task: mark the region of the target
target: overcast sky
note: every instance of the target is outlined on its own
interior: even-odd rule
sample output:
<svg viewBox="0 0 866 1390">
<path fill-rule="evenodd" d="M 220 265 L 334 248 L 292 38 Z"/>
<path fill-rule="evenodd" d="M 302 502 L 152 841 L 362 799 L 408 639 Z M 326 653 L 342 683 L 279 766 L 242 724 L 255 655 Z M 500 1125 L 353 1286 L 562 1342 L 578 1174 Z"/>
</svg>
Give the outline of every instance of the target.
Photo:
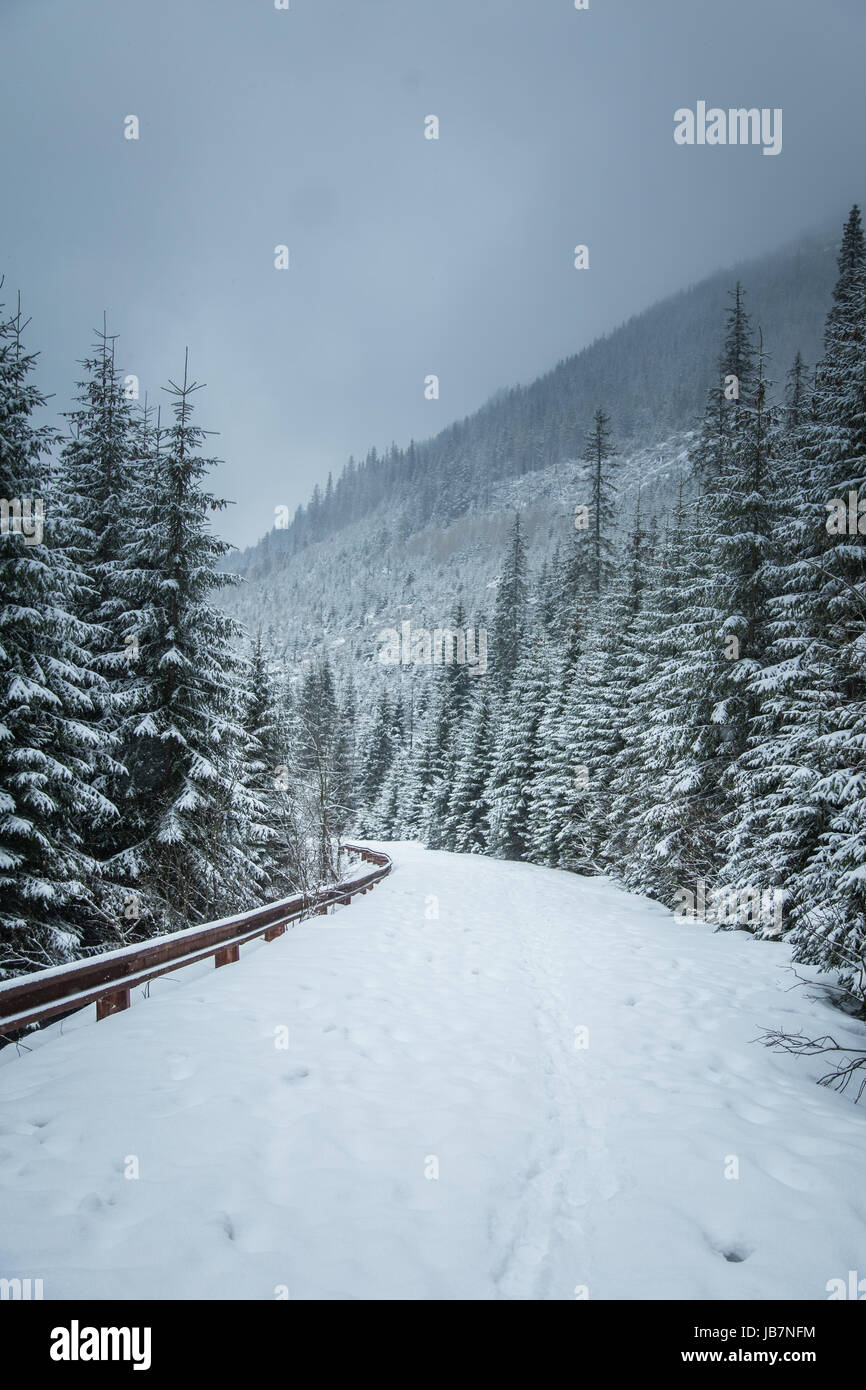
<svg viewBox="0 0 866 1390">
<path fill-rule="evenodd" d="M 351 453 L 424 437 L 476 408 L 497 388 L 531 379 L 653 301 L 717 268 L 772 248 L 864 196 L 866 4 L 857 0 L 596 0 L 580 12 L 571 0 L 292 0 L 289 11 L 276 11 L 273 0 L 0 0 L 2 204 L 0 266 L 31 316 L 30 345 L 41 350 L 39 385 L 64 409 L 79 360 L 106 310 L 124 371 L 135 372 L 153 400 L 168 376 L 178 377 L 189 344 L 193 376 L 209 385 L 200 395 L 199 423 L 220 433 L 212 448 L 224 461 L 213 487 L 238 504 L 220 518 L 224 535 L 245 545 L 273 526 L 275 505 L 295 506 Z M 783 108 L 783 150 L 776 158 L 751 147 L 677 147 L 673 111 L 701 100 L 713 105 Z M 590 270 L 574 270 L 573 247 L 590 247 Z M 290 247 L 289 271 L 273 268 L 277 244 Z M 440 376 L 440 400 L 425 400 L 424 379 Z M 140 118 L 140 140 L 123 138 L 127 115 Z M 424 139 L 425 116 L 440 120 L 440 140 Z"/>
</svg>

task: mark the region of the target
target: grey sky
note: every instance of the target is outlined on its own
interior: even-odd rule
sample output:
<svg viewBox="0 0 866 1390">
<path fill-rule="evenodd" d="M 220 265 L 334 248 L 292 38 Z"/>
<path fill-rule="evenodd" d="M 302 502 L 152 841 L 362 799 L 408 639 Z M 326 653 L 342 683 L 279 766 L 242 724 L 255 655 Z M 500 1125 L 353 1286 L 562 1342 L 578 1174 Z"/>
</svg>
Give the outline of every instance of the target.
<svg viewBox="0 0 866 1390">
<path fill-rule="evenodd" d="M 210 388 L 200 395 L 199 423 L 220 432 L 212 450 L 225 460 L 214 487 L 238 503 L 220 521 L 230 540 L 249 544 L 273 524 L 275 505 L 295 506 L 351 453 L 426 436 L 477 407 L 497 388 L 530 379 L 644 306 L 718 267 L 769 249 L 861 198 L 866 140 L 866 5 L 858 0 L 595 0 L 584 13 L 569 0 L 292 0 L 288 13 L 256 0 L 0 0 L 3 218 L 0 224 L 0 266 L 32 317 L 30 344 L 42 351 L 40 385 L 65 407 L 76 369 L 106 308 L 124 370 L 137 373 L 152 400 L 190 346 L 192 373 Z M 673 110 L 702 100 L 711 105 L 783 108 L 783 153 L 765 158 L 759 148 L 680 148 L 673 143 Z M 573 269 L 574 244 L 590 245 L 590 271 Z M 439 142 L 425 140 L 423 121 L 431 113 L 442 122 Z M 277 243 L 290 246 L 290 271 L 272 268 Z M 426 374 L 440 375 L 441 399 L 424 400 Z M 127 114 L 141 118 L 139 142 L 122 137 Z"/>
</svg>

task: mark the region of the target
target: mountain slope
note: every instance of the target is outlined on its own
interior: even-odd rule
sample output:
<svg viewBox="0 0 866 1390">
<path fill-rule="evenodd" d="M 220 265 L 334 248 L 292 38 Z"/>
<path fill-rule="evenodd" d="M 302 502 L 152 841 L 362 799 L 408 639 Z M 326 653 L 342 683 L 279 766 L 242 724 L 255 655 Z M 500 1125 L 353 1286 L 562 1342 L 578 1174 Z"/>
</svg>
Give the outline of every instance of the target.
<svg viewBox="0 0 866 1390">
<path fill-rule="evenodd" d="M 714 375 L 721 329 L 729 303 L 728 292 L 739 278 L 747 289 L 747 307 L 771 357 L 770 374 L 780 390 L 798 348 L 810 364 L 818 359 L 827 304 L 836 273 L 837 227 L 755 261 L 728 269 L 660 302 L 560 364 L 532 384 L 501 391 L 472 416 L 455 423 L 430 440 L 380 455 L 373 449 L 360 464 L 352 460 L 331 491 L 315 496 L 286 529 L 275 529 L 231 564 L 254 579 L 265 576 L 292 554 L 372 514 L 396 516 L 411 533 L 430 523 L 445 525 L 471 510 L 488 508 L 496 485 L 579 457 L 593 412 L 599 404 L 611 413 L 615 436 L 626 453 L 654 444 L 693 426 Z"/>
<path fill-rule="evenodd" d="M 383 670 L 375 665 L 378 631 L 409 619 L 415 626 L 448 626 L 456 601 L 462 602 L 469 621 L 481 627 L 488 616 L 513 511 L 522 513 L 530 565 L 534 570 L 571 540 L 575 505 L 588 501 L 582 450 L 593 410 L 600 404 L 610 412 L 618 458 L 618 530 L 626 530 L 639 490 L 644 517 L 668 512 L 682 482 L 689 492 L 688 446 L 713 375 L 731 285 L 741 277 L 754 324 L 761 327 L 778 396 L 797 348 L 811 364 L 819 355 L 824 317 L 836 271 L 837 234 L 834 229 L 746 265 L 721 272 L 649 309 L 530 385 L 501 392 L 476 413 L 426 442 L 352 462 L 325 495 L 318 492 L 286 529 L 273 529 L 258 545 L 226 562 L 249 581 L 226 596 L 226 606 L 252 630 L 264 628 L 274 654 L 296 661 L 323 650 L 346 661 L 363 688 L 381 683 Z"/>
<path fill-rule="evenodd" d="M 448 627 L 456 602 L 462 602 L 469 622 L 482 627 L 490 618 L 508 532 L 519 510 L 530 564 L 535 569 L 574 537 L 574 505 L 588 501 L 584 464 L 571 458 L 528 475 L 491 485 L 487 503 L 444 525 L 434 521 L 413 530 L 396 505 L 382 506 L 377 514 L 347 525 L 330 539 L 313 543 L 262 572 L 255 572 L 224 601 L 251 632 L 263 627 L 272 651 L 290 662 L 303 662 L 322 650 L 364 688 L 395 676 L 408 679 L 410 673 L 377 664 L 380 631 L 408 620 L 415 627 Z M 653 446 L 638 446 L 620 457 L 617 468 L 620 530 L 632 517 L 639 485 L 644 515 L 665 512 L 680 480 L 687 480 L 690 433 L 682 433 Z M 423 667 L 413 674 L 424 681 L 430 673 Z"/>
</svg>

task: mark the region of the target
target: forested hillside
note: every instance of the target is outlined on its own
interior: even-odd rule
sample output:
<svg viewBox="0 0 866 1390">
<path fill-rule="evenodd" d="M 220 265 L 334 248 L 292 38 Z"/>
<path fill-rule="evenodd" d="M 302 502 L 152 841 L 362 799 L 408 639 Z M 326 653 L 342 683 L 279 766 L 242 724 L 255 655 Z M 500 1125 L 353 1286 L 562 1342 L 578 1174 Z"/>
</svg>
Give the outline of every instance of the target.
<svg viewBox="0 0 866 1390">
<path fill-rule="evenodd" d="M 267 576 L 284 558 L 369 516 L 394 515 L 408 534 L 430 525 L 446 526 L 471 510 L 491 508 L 501 484 L 556 466 L 579 455 L 592 414 L 599 404 L 614 413 L 617 438 L 626 451 L 657 445 L 691 426 L 715 374 L 718 352 L 717 326 L 730 286 L 738 279 L 748 286 L 751 313 L 772 345 L 775 377 L 780 381 L 799 349 L 808 362 L 817 360 L 827 299 L 833 283 L 836 227 L 748 264 L 720 272 L 658 304 L 566 360 L 531 385 L 502 390 L 478 412 L 427 441 L 369 451 L 361 460 L 350 459 L 337 480 L 316 491 L 307 507 L 298 509 L 290 524 L 277 527 L 231 566 L 253 577 Z"/>
</svg>

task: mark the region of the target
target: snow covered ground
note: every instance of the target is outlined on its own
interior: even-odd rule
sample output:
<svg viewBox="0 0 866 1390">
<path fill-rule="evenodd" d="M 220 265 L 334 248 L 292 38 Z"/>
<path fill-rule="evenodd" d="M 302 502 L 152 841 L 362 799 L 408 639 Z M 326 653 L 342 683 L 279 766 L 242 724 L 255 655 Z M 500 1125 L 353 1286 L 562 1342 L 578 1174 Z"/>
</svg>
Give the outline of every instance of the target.
<svg viewBox="0 0 866 1390">
<path fill-rule="evenodd" d="M 397 844 L 392 877 L 349 907 L 303 924 L 272 943 L 243 948 L 240 964 L 217 970 L 202 965 L 152 983 L 150 1000 L 96 1025 L 92 1011 L 39 1034 L 30 1053 L 0 1052 L 0 1276 L 43 1278 L 45 1298 L 290 1298 L 573 1299 L 586 1289 L 590 1298 L 827 1298 L 827 1280 L 866 1273 L 866 1107 L 814 1085 L 821 1063 L 772 1053 L 751 1041 L 770 1026 L 863 1042 L 864 1031 L 794 984 L 785 946 L 675 921 L 666 910 L 597 879 Z"/>
</svg>

